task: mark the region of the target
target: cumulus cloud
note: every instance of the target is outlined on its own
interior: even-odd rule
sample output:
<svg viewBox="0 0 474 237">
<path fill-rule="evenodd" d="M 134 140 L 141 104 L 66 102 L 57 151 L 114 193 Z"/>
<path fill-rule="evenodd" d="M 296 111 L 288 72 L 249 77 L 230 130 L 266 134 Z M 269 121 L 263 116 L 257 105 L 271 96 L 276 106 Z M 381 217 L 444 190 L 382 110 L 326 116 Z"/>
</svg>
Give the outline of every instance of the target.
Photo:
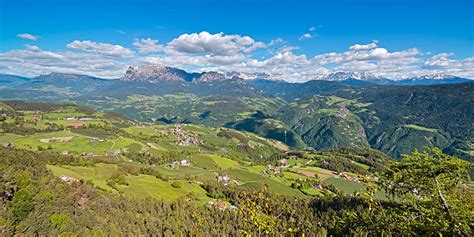
<svg viewBox="0 0 474 237">
<path fill-rule="evenodd" d="M 359 44 L 355 44 L 348 49 L 356 51 L 361 50 L 370 50 L 376 48 L 377 48 L 378 41 L 376 40 L 375 39 L 372 43 L 363 45 Z"/>
<path fill-rule="evenodd" d="M 0 72 L 29 76 L 33 76 L 51 72 L 57 72 L 76 73 L 108 78 L 119 78 L 130 65 L 161 64 L 191 71 L 203 71 L 207 70 L 222 71 L 240 71 L 246 73 L 255 73 L 266 72 L 277 78 L 294 82 L 303 82 L 332 71 L 357 71 L 368 72 L 389 78 L 396 79 L 437 72 L 470 78 L 474 78 L 474 57 L 462 59 L 455 59 L 452 53 L 443 53 L 431 55 L 416 48 L 394 51 L 380 46 L 378 41 L 354 44 L 343 51 L 325 53 L 313 56 L 297 53 L 298 46 L 291 45 L 280 37 L 265 43 L 246 36 L 217 33 L 200 32 L 200 33 L 183 34 L 166 43 L 159 44 L 158 40 L 149 38 L 137 39 L 130 43 L 141 53 L 137 54 L 124 46 L 86 40 L 82 41 L 76 40 L 66 45 L 65 51 L 58 50 L 52 51 L 44 50 L 37 46 L 27 44 L 21 49 L 11 50 L 0 53 Z M 316 31 L 309 28 L 310 33 Z"/>
<path fill-rule="evenodd" d="M 35 41 L 39 38 L 39 36 L 26 33 L 21 33 L 23 34 L 18 34 L 17 36 L 18 38 L 30 40 Z"/>
<path fill-rule="evenodd" d="M 99 54 L 107 57 L 116 58 L 129 58 L 134 55 L 133 51 L 120 45 L 114 45 L 106 43 L 100 43 L 87 40 L 82 41 L 78 40 L 75 40 L 67 45 L 68 48 L 77 50 L 85 52 L 89 52 Z"/>
<path fill-rule="evenodd" d="M 0 54 L 0 69 L 8 73 L 27 76 L 35 76 L 52 72 L 74 73 L 81 74 L 85 74 L 107 78 L 115 78 L 121 76 L 126 68 L 127 64 L 111 58 L 103 57 L 102 55 L 94 53 L 82 52 L 78 53 L 69 51 L 61 52 L 54 52 L 45 50 L 33 45 L 25 45 L 24 49 L 8 51 Z"/>
<path fill-rule="evenodd" d="M 138 49 L 140 53 L 144 53 L 146 54 L 151 53 L 158 52 L 163 50 L 163 46 L 158 44 L 158 42 L 160 41 L 149 38 L 145 39 L 134 39 L 133 45 Z"/>
<path fill-rule="evenodd" d="M 205 31 L 199 33 L 183 34 L 169 42 L 166 47 L 168 52 L 172 51 L 180 53 L 195 54 L 224 55 L 234 55 L 240 53 L 249 53 L 259 48 L 265 47 L 265 43 L 256 41 L 249 36 L 233 35 L 226 35 L 222 33 L 211 34 Z"/>
</svg>

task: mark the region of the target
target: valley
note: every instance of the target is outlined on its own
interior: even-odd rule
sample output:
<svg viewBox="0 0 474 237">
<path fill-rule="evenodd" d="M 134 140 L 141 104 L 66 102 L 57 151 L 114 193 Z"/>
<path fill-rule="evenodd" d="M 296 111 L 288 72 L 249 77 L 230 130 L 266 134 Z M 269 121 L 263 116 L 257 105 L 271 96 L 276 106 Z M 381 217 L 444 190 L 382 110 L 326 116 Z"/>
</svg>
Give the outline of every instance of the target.
<svg viewBox="0 0 474 237">
<path fill-rule="evenodd" d="M 265 78 L 267 77 L 246 79 L 213 72 L 191 73 L 176 68 L 148 66 L 144 68 L 138 67 L 126 73 L 122 79 L 108 80 L 81 75 L 55 73 L 31 79 L 4 77 L 9 83 L 0 84 L 0 100 L 22 100 L 28 97 L 35 101 L 73 103 L 93 107 L 105 112 L 116 112 L 138 121 L 159 124 L 192 124 L 210 127 L 226 127 L 255 133 L 260 136 L 277 140 L 295 148 L 303 148 L 310 147 L 319 150 L 325 150 L 348 146 L 367 147 L 383 151 L 398 160 L 401 154 L 417 149 L 421 150 L 425 147 L 437 147 L 448 153 L 453 154 L 472 161 L 473 126 L 474 96 L 474 83 L 463 81 L 459 83 L 441 83 L 430 85 L 382 85 L 370 82 L 377 79 L 370 75 L 348 74 L 329 74 L 328 78 L 301 83 L 291 83 Z M 443 81 L 445 77 L 436 74 L 433 80 Z M 349 83 L 350 80 L 359 80 L 362 84 Z M 428 76 L 417 81 L 427 80 Z"/>
</svg>

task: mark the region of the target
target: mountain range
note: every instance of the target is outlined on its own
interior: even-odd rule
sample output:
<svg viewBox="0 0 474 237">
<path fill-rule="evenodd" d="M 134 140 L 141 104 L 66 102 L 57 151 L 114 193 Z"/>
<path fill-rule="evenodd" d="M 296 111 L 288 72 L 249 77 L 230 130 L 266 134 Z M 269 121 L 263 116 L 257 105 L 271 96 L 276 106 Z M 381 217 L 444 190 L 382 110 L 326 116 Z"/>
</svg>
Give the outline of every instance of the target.
<svg viewBox="0 0 474 237">
<path fill-rule="evenodd" d="M 23 100 L 72 103 L 91 106 L 106 111 L 119 112 L 135 120 L 162 123 L 189 123 L 215 127 L 223 126 L 255 133 L 262 136 L 278 140 L 294 147 L 305 148 L 311 147 L 320 150 L 354 146 L 376 148 L 398 159 L 401 154 L 426 147 L 438 147 L 451 154 L 455 154 L 469 160 L 473 160 L 474 143 L 474 84 L 472 80 L 447 75 L 435 74 L 400 80 L 391 80 L 368 73 L 346 72 L 337 72 L 318 77 L 305 83 L 286 82 L 266 73 L 216 72 L 188 72 L 177 68 L 162 66 L 129 67 L 120 79 L 105 79 L 83 75 L 55 73 L 29 78 L 0 74 L 0 100 Z"/>
<path fill-rule="evenodd" d="M 190 72 L 177 68 L 159 65 L 148 65 L 136 67 L 130 66 L 122 77 L 109 80 L 138 81 L 156 82 L 165 80 L 170 81 L 205 82 L 234 79 L 237 80 L 258 80 L 283 81 L 268 73 L 249 73 L 233 71 L 225 72 L 208 71 L 206 72 Z M 437 73 L 422 75 L 414 77 L 397 79 L 391 79 L 366 72 L 357 72 L 338 71 L 316 76 L 314 80 L 343 82 L 349 84 L 354 83 L 355 81 L 385 85 L 418 85 L 449 84 L 471 82 L 473 80 L 456 76 Z M 85 75 L 61 73 L 52 73 L 31 78 L 4 74 L 0 74 L 0 84 L 20 84 L 32 81 L 37 82 L 47 80 L 62 80 L 66 83 L 70 81 L 77 81 L 81 79 L 91 79 L 102 80 L 99 78 Z"/>
</svg>

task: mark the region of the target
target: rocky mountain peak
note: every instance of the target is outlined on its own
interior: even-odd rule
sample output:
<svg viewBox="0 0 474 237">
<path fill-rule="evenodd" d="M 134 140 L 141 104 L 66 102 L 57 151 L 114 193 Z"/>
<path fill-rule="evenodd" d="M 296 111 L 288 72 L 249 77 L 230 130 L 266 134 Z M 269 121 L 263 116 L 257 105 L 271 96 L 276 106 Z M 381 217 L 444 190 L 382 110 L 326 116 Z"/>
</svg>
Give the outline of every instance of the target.
<svg viewBox="0 0 474 237">
<path fill-rule="evenodd" d="M 147 65 L 145 66 L 140 66 L 136 67 L 130 66 L 127 70 L 125 74 L 121 79 L 128 81 L 142 81 L 155 82 L 159 80 L 174 81 L 192 81 L 196 75 L 192 73 L 188 73 L 183 70 L 171 67 L 160 65 Z"/>
<path fill-rule="evenodd" d="M 319 76 L 314 79 L 318 80 L 331 81 L 335 81 L 356 80 L 361 80 L 365 81 L 372 80 L 378 80 L 383 79 L 382 77 L 366 72 L 352 72 L 336 71 L 338 72 L 333 72 L 323 75 Z"/>
</svg>

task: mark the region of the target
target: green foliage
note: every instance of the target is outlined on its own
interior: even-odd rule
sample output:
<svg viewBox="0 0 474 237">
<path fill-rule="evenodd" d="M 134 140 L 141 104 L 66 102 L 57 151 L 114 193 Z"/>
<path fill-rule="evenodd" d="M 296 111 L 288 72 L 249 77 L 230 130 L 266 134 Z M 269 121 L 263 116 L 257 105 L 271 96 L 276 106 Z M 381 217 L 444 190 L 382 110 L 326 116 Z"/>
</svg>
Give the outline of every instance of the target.
<svg viewBox="0 0 474 237">
<path fill-rule="evenodd" d="M 472 167 L 470 163 L 449 155 L 443 154 L 440 149 L 432 148 L 422 152 L 416 151 L 408 155 L 403 155 L 403 162 L 392 164 L 384 174 L 386 187 L 389 192 L 393 194 L 400 195 L 416 210 L 416 216 L 412 216 L 413 219 L 417 219 L 418 224 L 418 228 L 433 234 L 440 233 L 452 235 L 462 234 L 469 235 L 473 227 L 472 219 L 474 216 L 474 201 L 472 193 L 465 186 L 469 179 L 468 172 Z"/>
<path fill-rule="evenodd" d="M 69 224 L 71 220 L 67 214 L 54 214 L 50 216 L 50 220 L 52 227 L 58 229 L 62 229 L 67 225 Z"/>
</svg>

